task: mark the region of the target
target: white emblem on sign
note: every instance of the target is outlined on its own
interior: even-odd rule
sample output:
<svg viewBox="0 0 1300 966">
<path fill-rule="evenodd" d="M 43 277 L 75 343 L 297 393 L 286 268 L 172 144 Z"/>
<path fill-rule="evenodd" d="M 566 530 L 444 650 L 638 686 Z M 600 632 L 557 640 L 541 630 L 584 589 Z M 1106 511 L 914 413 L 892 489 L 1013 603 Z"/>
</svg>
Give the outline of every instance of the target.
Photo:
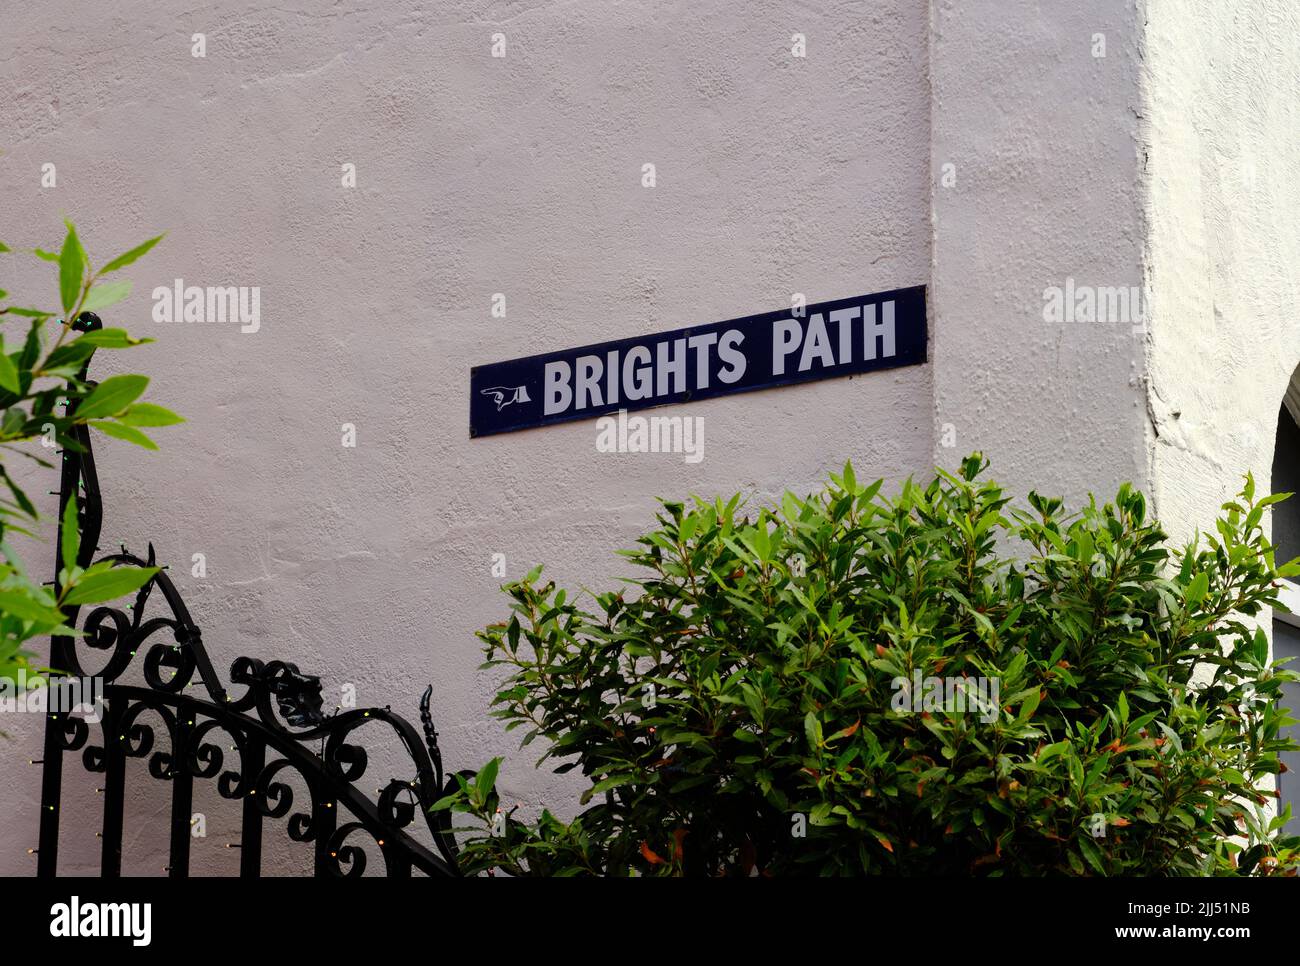
<svg viewBox="0 0 1300 966">
<path fill-rule="evenodd" d="M 531 400 L 526 391 L 526 386 L 522 385 L 515 387 L 493 387 L 480 390 L 481 394 L 492 396 L 498 412 L 506 406 L 516 402 L 530 402 Z"/>
</svg>

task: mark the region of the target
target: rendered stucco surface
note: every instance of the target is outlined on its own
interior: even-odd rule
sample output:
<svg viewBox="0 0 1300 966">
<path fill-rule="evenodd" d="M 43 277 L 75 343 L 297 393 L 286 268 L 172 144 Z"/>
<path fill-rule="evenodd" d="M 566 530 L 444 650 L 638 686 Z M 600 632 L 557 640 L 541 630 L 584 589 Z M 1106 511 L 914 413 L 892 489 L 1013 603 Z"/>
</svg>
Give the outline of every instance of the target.
<svg viewBox="0 0 1300 966">
<path fill-rule="evenodd" d="M 176 575 L 221 672 L 237 654 L 286 658 L 323 677 L 329 702 L 352 683 L 360 701 L 407 712 L 430 680 L 447 763 L 458 769 L 504 754 L 503 786 L 518 801 L 563 807 L 572 787 L 540 771 L 485 712 L 492 691 L 472 632 L 505 612 L 491 556 L 504 553 L 510 578 L 543 561 L 562 586 L 608 586 L 621 571 L 613 549 L 629 545 L 652 515 L 655 496 L 806 490 L 850 456 L 864 475 L 897 479 L 983 448 L 1010 489 L 1107 496 L 1124 479 L 1145 487 L 1176 538 L 1207 525 L 1246 467 L 1266 486 L 1281 392 L 1300 358 L 1299 208 L 1297 11 L 1280 1 L 1205 5 L 1178 0 L 1037 4 L 1019 0 L 796 4 L 765 0 L 684 3 L 553 2 L 259 6 L 0 2 L 0 238 L 12 245 L 57 245 L 65 212 L 101 260 L 165 227 L 172 235 L 133 272 L 137 293 L 109 318 L 159 342 L 95 366 L 151 372 L 154 397 L 189 417 L 152 456 L 106 441 L 98 449 L 108 511 L 106 543 L 153 541 Z M 705 419 L 705 457 L 597 454 L 592 422 L 471 441 L 466 431 L 468 368 L 479 363 L 779 308 L 797 291 L 812 301 L 919 283 L 931 285 L 930 365 L 703 402 L 679 410 Z M 14 743 L 0 747 L 0 874 L 29 874 L 39 791 L 39 718 L 13 715 Z M 261 286 L 262 329 L 150 322 L 150 290 L 179 278 L 188 284 Z M 1066 284 L 1146 288 L 1146 323 L 1045 321 L 1044 290 Z M 165 861 L 166 786 L 139 780 L 128 808 L 126 871 L 158 875 Z M 97 863 L 95 779 L 80 773 L 64 800 L 63 871 L 92 871 Z M 199 781 L 194 808 L 209 815 L 208 838 L 194 847 L 195 871 L 234 871 L 237 813 Z M 38 297 L 54 290 L 48 265 L 0 260 L 0 287 Z M 306 871 L 310 856 L 268 829 L 267 872 Z M 395 761 L 376 747 L 370 777 L 383 785 Z M 191 554 L 206 554 L 208 578 L 189 575 Z M 57 164 L 58 187 L 40 187 L 43 163 Z M 793 33 L 807 36 L 807 59 L 790 56 Z M 192 33 L 206 33 L 207 57 L 191 57 Z M 340 446 L 341 424 L 356 425 L 357 448 Z M 340 186 L 343 163 L 357 165 L 357 187 Z M 493 293 L 506 295 L 507 318 L 490 316 Z M 656 164 L 657 187 L 641 187 L 642 164 Z M 507 57 L 489 56 L 494 33 L 506 35 Z"/>
<path fill-rule="evenodd" d="M 1294 38 L 1300 33 L 1300 9 L 1281 0 L 1229 5 L 1149 0 L 1144 48 L 1144 136 L 1149 157 L 1147 277 L 1152 296 L 1151 339 L 1148 358 L 1153 490 L 1162 521 L 1179 540 L 1212 526 L 1214 510 L 1240 488 L 1242 473 L 1252 471 L 1262 492 L 1268 489 L 1278 417 L 1286 385 L 1300 361 L 1300 235 L 1295 222 L 1300 205 L 1300 58 Z"/>
<path fill-rule="evenodd" d="M 927 282 L 929 271 L 927 16 L 923 3 L 492 3 L 230 4 L 4 2 L 0 46 L 0 237 L 13 246 L 57 245 L 65 212 L 101 261 L 165 227 L 170 237 L 132 272 L 137 293 L 106 317 L 158 343 L 96 364 L 100 376 L 123 367 L 153 374 L 152 397 L 189 417 L 152 455 L 101 442 L 107 543 L 153 541 L 174 572 L 222 674 L 237 655 L 286 658 L 323 677 L 330 706 L 351 682 L 361 705 L 390 705 L 414 718 L 417 695 L 431 680 L 447 764 L 460 769 L 505 754 L 504 788 L 519 801 L 563 806 L 570 793 L 486 716 L 491 687 L 473 631 L 505 614 L 491 555 L 505 553 L 509 578 L 542 561 L 562 586 L 607 586 L 623 570 L 614 554 L 650 521 L 655 497 L 806 490 L 851 456 L 863 475 L 901 479 L 931 463 L 929 367 L 697 403 L 683 413 L 705 418 L 705 457 L 597 454 L 593 422 L 472 441 L 467 437 L 467 373 L 474 364 L 788 306 L 795 291 L 814 301 Z M 0 749 L 0 874 L 31 873 L 39 787 L 39 715 L 12 715 L 15 742 Z M 150 291 L 179 277 L 194 285 L 261 286 L 261 329 L 150 321 Z M 124 871 L 159 875 L 166 860 L 167 789 L 132 761 Z M 70 766 L 60 856 L 64 872 L 93 871 L 98 863 L 96 780 Z M 208 837 L 194 844 L 195 871 L 234 871 L 238 810 L 198 781 L 195 808 L 208 814 Z M 54 292 L 48 265 L 0 262 L 0 287 L 37 298 Z M 267 827 L 268 872 L 308 870 L 310 851 Z M 390 760 L 372 748 L 375 787 L 392 778 Z M 208 578 L 190 577 L 191 554 L 206 554 Z M 57 187 L 40 188 L 43 163 L 57 164 Z M 357 165 L 357 188 L 341 187 L 341 164 Z M 191 57 L 192 33 L 206 33 L 207 57 Z M 792 34 L 807 36 L 808 58 L 791 57 Z M 507 295 L 507 319 L 489 316 L 496 292 Z M 341 447 L 341 424 L 356 425 L 357 448 Z M 507 57 L 491 58 L 492 34 L 506 34 Z M 657 165 L 657 188 L 640 186 L 644 163 Z"/>
<path fill-rule="evenodd" d="M 1138 286 L 1143 226 L 1139 192 L 1137 19 L 1131 4 L 1119 0 L 1070 5 L 977 0 L 932 3 L 933 251 L 935 463 L 950 467 L 972 450 L 982 449 L 992 461 L 991 474 L 1021 499 L 1030 487 L 1078 502 L 1091 490 L 1104 499 L 1124 481 L 1145 485 L 1144 402 L 1140 383 L 1142 347 L 1131 326 L 1114 321 L 1044 321 L 1044 290 L 1074 282 L 1095 287 Z"/>
</svg>

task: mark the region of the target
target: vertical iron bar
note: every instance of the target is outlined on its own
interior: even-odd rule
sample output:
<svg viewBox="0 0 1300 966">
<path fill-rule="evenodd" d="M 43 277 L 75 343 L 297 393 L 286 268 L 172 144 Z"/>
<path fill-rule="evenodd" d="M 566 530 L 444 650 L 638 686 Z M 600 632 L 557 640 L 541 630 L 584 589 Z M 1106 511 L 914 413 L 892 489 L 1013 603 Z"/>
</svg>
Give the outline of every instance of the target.
<svg viewBox="0 0 1300 966">
<path fill-rule="evenodd" d="M 104 812 L 102 838 L 101 876 L 105 878 L 116 878 L 121 876 L 121 867 L 126 749 L 126 734 L 119 731 L 125 709 L 119 698 L 109 698 L 106 702 L 104 721 L 105 753 L 105 771 Z"/>
<path fill-rule="evenodd" d="M 58 713 L 47 713 L 46 721 L 39 830 L 37 876 L 50 879 L 57 875 L 57 855 L 59 840 L 59 829 L 63 749 L 60 733 L 62 724 Z"/>
<path fill-rule="evenodd" d="M 263 817 L 254 787 L 244 795 L 241 835 L 240 875 L 244 877 L 258 877 L 261 873 L 261 862 Z M 250 732 L 246 732 L 247 748 L 241 767 L 243 775 L 251 782 L 255 783 L 265 766 L 265 744 Z"/>
<path fill-rule="evenodd" d="M 324 774 L 323 770 L 314 774 L 309 782 L 309 790 L 313 797 L 312 807 L 314 819 L 313 824 L 317 830 L 315 842 L 315 863 L 314 876 L 319 877 L 330 875 L 330 870 L 339 868 L 329 854 L 329 842 L 337 828 L 337 801 L 327 795 L 327 782 L 323 780 Z"/>
<path fill-rule="evenodd" d="M 188 754 L 192 729 L 189 713 L 183 706 L 178 706 L 176 713 L 176 731 L 173 742 L 171 781 L 173 786 L 169 875 L 174 878 L 187 878 L 189 873 L 193 779 L 188 763 Z"/>
<path fill-rule="evenodd" d="M 386 876 L 390 878 L 412 878 L 412 862 L 409 853 L 396 845 L 390 846 L 385 839 L 385 845 L 380 847 L 385 864 Z"/>
<path fill-rule="evenodd" d="M 53 877 L 57 874 L 63 757 L 62 720 L 59 712 L 51 712 L 46 715 L 38 853 L 38 877 Z M 82 470 L 81 454 L 64 447 L 61 467 L 54 568 L 53 592 L 57 599 L 62 589 L 60 576 L 65 564 L 62 553 L 63 515 L 68 502 L 77 500 Z M 51 638 L 49 667 L 56 672 L 76 673 L 75 660 L 71 638 L 56 636 Z"/>
<path fill-rule="evenodd" d="M 84 469 L 89 463 L 92 478 L 87 481 L 87 498 L 78 515 L 79 540 L 79 557 L 86 566 L 93 555 L 100 531 L 102 507 L 97 481 L 94 477 L 89 432 L 85 426 L 71 430 L 73 438 L 85 448 L 86 460 L 82 453 L 63 447 L 60 481 L 53 589 L 57 599 L 61 592 L 59 576 L 65 564 L 62 558 L 62 528 L 63 514 L 69 500 L 78 501 Z M 57 873 L 63 754 L 63 722 L 60 715 L 68 712 L 46 714 L 37 873 L 41 877 L 54 877 Z M 72 639 L 67 637 L 51 637 L 49 668 L 69 674 L 80 674 Z M 85 332 L 102 328 L 102 321 L 92 313 L 84 313 L 70 324 L 75 330 Z M 87 357 L 80 373 L 81 380 L 87 380 L 92 355 Z M 65 407 L 65 415 L 75 415 L 76 404 L 71 402 Z M 69 608 L 69 623 L 75 623 L 77 608 Z"/>
</svg>

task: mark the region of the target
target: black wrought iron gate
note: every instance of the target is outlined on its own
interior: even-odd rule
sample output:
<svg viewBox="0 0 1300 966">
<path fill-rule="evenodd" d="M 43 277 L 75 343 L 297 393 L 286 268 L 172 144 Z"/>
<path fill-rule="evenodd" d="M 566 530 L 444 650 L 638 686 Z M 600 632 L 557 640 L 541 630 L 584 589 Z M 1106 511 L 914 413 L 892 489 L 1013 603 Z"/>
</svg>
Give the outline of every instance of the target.
<svg viewBox="0 0 1300 966">
<path fill-rule="evenodd" d="M 447 792 L 455 776 L 445 775 L 429 708 L 431 686 L 419 701 L 423 735 L 389 708 L 353 709 L 327 717 L 322 710 L 320 679 L 302 674 L 294 664 L 240 657 L 231 665 L 230 684 L 243 690 L 234 697 L 219 680 L 203 644 L 200 632 L 167 572 L 161 571 L 138 591 L 128 613 L 116 607 L 97 605 L 84 617 L 84 639 L 52 638 L 50 667 L 73 677 L 102 679 L 105 699 L 96 737 L 88 721 L 65 710 L 50 710 L 46 719 L 37 874 L 49 877 L 57 873 L 64 757 L 78 754 L 85 768 L 102 776 L 101 874 L 108 877 L 120 876 L 127 759 L 148 759 L 148 774 L 171 785 L 169 876 L 189 875 L 194 781 L 215 779 L 219 794 L 241 806 L 240 874 L 253 877 L 261 873 L 264 820 L 286 818 L 291 839 L 315 844 L 314 874 L 356 876 L 365 872 L 368 848 L 378 849 L 389 876 L 410 876 L 414 869 L 433 876 L 457 876 L 455 842 L 445 813 L 431 813 L 430 806 Z M 60 494 L 60 522 L 68 501 L 76 500 L 80 535 L 78 566 L 106 559 L 117 565 L 156 566 L 152 543 L 144 559 L 125 550 L 98 557 L 103 508 L 89 430 L 84 425 L 73 430 L 82 451 L 64 449 Z M 367 749 L 347 741 L 354 730 L 387 726 L 411 760 L 410 777 L 391 780 L 373 799 L 356 786 L 368 768 Z M 311 800 L 295 809 L 293 791 L 280 777 L 290 768 L 304 779 Z M 89 670 L 82 663 L 79 646 L 106 654 L 102 668 Z M 426 847 L 408 832 L 420 815 L 435 848 Z M 160 747 L 154 727 L 140 719 L 145 712 L 154 712 L 162 721 L 167 745 Z M 123 675 L 139 657 L 144 685 L 124 683 Z M 100 319 L 85 313 L 73 327 L 85 331 L 100 328 Z M 149 602 L 161 596 L 167 612 L 146 617 Z M 68 626 L 76 628 L 81 608 L 68 607 Z M 63 566 L 61 548 L 56 550 L 55 585 Z M 184 691 L 193 682 L 202 696 Z M 150 640 L 167 631 L 172 640 Z"/>
</svg>

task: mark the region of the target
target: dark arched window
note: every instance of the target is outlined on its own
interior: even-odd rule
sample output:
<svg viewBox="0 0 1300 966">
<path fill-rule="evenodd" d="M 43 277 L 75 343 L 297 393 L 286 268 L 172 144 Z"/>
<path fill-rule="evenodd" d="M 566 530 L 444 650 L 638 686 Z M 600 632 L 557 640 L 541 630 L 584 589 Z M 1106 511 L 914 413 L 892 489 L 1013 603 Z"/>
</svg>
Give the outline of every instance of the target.
<svg viewBox="0 0 1300 966">
<path fill-rule="evenodd" d="M 1276 506 L 1273 516 L 1273 541 L 1276 547 L 1275 560 L 1280 564 L 1300 555 L 1300 368 L 1291 380 L 1279 418 L 1272 470 L 1272 492 L 1296 492 L 1295 497 Z M 1300 582 L 1289 581 L 1281 596 L 1294 613 L 1275 612 L 1274 626 L 1274 659 L 1297 658 L 1288 668 L 1300 670 Z M 1300 834 L 1300 775 L 1300 752 L 1281 755 L 1289 770 L 1278 777 L 1281 802 L 1291 804 L 1292 818 L 1285 831 L 1291 834 Z M 1292 712 L 1291 717 L 1300 719 L 1300 684 L 1288 683 L 1284 688 L 1284 703 Z M 1300 738 L 1300 724 L 1290 728 L 1293 737 Z"/>
</svg>

